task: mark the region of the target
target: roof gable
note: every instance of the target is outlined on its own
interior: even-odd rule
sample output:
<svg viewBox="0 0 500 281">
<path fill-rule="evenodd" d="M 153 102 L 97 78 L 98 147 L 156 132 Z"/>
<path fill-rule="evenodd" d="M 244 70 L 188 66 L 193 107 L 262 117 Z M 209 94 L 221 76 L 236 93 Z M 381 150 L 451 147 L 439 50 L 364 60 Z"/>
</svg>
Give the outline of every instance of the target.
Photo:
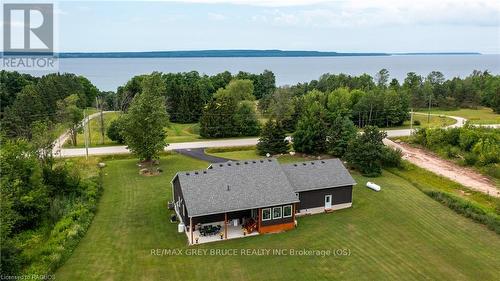
<svg viewBox="0 0 500 281">
<path fill-rule="evenodd" d="M 339 159 L 326 159 L 324 160 L 320 160 L 310 161 L 281 165 L 282 169 L 285 173 L 292 187 L 295 192 L 320 189 L 332 187 L 338 187 L 342 186 L 355 185 L 356 183 L 348 171 L 344 166 Z"/>
<path fill-rule="evenodd" d="M 277 205 L 295 202 L 299 201 L 280 164 L 274 159 L 266 159 L 264 160 L 236 161 L 230 161 L 223 163 L 212 164 L 208 169 L 204 170 L 185 172 L 180 172 L 176 175 L 179 179 L 186 206 L 189 216 L 198 216 L 233 211 Z"/>
</svg>

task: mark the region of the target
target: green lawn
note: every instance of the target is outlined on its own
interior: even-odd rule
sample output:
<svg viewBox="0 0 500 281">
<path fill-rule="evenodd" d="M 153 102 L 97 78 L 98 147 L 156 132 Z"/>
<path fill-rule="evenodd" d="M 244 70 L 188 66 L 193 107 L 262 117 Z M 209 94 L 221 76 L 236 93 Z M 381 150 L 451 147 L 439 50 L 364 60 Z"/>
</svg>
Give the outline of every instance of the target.
<svg viewBox="0 0 500 281">
<path fill-rule="evenodd" d="M 195 141 L 203 139 L 199 135 L 199 123 L 185 124 L 172 123 L 166 128 L 167 132 L 167 141 L 170 143 Z M 104 144 L 101 141 L 100 118 L 98 117 L 91 120 L 89 124 L 90 134 L 90 147 L 116 145 L 120 145 L 107 137 L 105 131 Z M 105 130 L 109 127 L 111 122 L 119 117 L 120 113 L 116 112 L 104 113 L 104 118 Z M 84 147 L 84 136 L 82 131 L 77 137 L 77 147 Z M 65 145 L 65 147 L 72 147 L 69 141 Z"/>
<path fill-rule="evenodd" d="M 118 145 L 118 144 L 109 139 L 106 134 L 106 131 L 112 121 L 118 118 L 120 114 L 119 112 L 111 112 L 103 114 L 105 132 L 104 137 L 104 143 L 102 143 L 101 126 L 100 122 L 101 122 L 99 117 L 92 119 L 89 124 L 90 134 L 90 140 L 89 147 L 103 146 Z M 77 135 L 77 147 L 84 147 L 85 143 L 83 131 Z M 64 146 L 65 147 L 73 147 L 68 139 Z"/>
<path fill-rule="evenodd" d="M 421 125 L 414 125 L 413 128 L 417 128 L 438 127 L 442 127 L 454 124 L 457 122 L 453 119 L 448 117 L 442 116 L 432 116 L 432 114 L 428 123 L 428 115 L 414 114 L 413 119 L 415 121 L 419 121 Z M 387 130 L 398 129 L 409 129 L 411 124 L 410 120 L 408 120 L 404 122 L 402 126 L 393 127 L 385 128 L 383 128 Z"/>
<path fill-rule="evenodd" d="M 174 123 L 170 123 L 166 129 L 167 137 L 167 142 L 169 143 L 190 142 L 207 140 L 209 139 L 202 138 L 199 134 L 199 123 L 190 123 L 186 124 Z M 100 119 L 98 117 L 91 120 L 89 125 L 90 133 L 90 147 L 122 145 L 112 141 L 106 135 L 106 130 L 103 145 L 101 141 Z M 104 114 L 105 130 L 107 129 L 112 121 L 119 117 L 119 112 L 112 112 Z M 85 146 L 83 131 L 77 135 L 77 146 L 75 147 L 81 148 Z M 73 147 L 69 141 L 65 143 L 64 147 Z M 235 137 L 235 139 L 240 138 L 248 138 L 246 137 Z M 61 135 L 65 130 L 60 131 Z"/>
<path fill-rule="evenodd" d="M 203 140 L 203 139 L 199 134 L 199 123 L 180 124 L 178 123 L 171 123 L 167 128 L 167 142 L 169 143 L 186 142 L 190 142 L 194 141 Z"/>
<path fill-rule="evenodd" d="M 355 280 L 414 280 L 418 279 L 455 280 L 495 280 L 500 274 L 500 237 L 493 232 L 457 214 L 426 196 L 409 182 L 394 174 L 385 172 L 383 176 L 372 180 L 354 174 L 358 184 L 354 189 L 354 202 L 352 208 L 332 213 L 298 218 L 298 229 L 279 234 L 264 235 L 190 247 L 190 249 L 349 249 L 351 255 L 334 257 L 294 256 L 151 256 L 151 249 L 187 249 L 185 235 L 176 233 L 177 226 L 168 222 L 171 212 L 165 207 L 171 196 L 170 180 L 177 171 L 204 168 L 206 163 L 176 154 L 163 156 L 161 163 L 164 173 L 157 177 L 143 177 L 138 174 L 137 161 L 132 159 L 108 160 L 104 180 L 104 191 L 99 203 L 97 214 L 89 231 L 71 257 L 55 274 L 56 280 L 328 280 L 332 279 Z M 368 179 L 382 185 L 382 191 L 377 193 L 363 187 Z"/>
<path fill-rule="evenodd" d="M 483 107 L 478 109 L 463 109 L 447 111 L 445 110 L 433 110 L 430 112 L 436 114 L 440 114 L 463 117 L 470 120 L 471 123 L 476 124 L 500 124 L 500 114 L 494 113 L 492 109 Z M 421 111 L 426 112 L 427 111 Z"/>
<path fill-rule="evenodd" d="M 254 149 L 246 149 L 235 151 L 211 152 L 211 148 L 204 151 L 206 154 L 218 157 L 235 160 L 243 160 L 256 159 L 265 158 L 265 156 L 258 155 Z M 288 154 L 286 154 L 279 156 L 275 156 L 280 163 L 287 163 L 301 161 L 314 160 L 317 158 L 311 157 L 307 157 L 298 155 L 292 156 Z M 215 149 L 218 150 L 220 149 Z"/>
</svg>

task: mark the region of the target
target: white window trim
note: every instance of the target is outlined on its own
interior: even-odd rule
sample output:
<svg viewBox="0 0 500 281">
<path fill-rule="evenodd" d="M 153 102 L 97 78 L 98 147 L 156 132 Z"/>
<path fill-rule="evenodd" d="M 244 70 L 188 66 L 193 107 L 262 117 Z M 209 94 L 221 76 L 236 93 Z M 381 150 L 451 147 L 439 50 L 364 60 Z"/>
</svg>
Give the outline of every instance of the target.
<svg viewBox="0 0 500 281">
<path fill-rule="evenodd" d="M 292 217 L 293 213 L 293 210 L 292 205 L 287 205 L 283 206 L 283 208 L 282 212 L 283 218 L 287 218 Z M 290 215 L 286 216 L 285 216 L 284 212 L 285 208 L 286 208 L 289 207 L 290 209 Z"/>
<path fill-rule="evenodd" d="M 283 216 L 283 209 L 280 205 L 280 207 L 273 207 L 272 216 L 273 219 L 281 219 Z M 275 214 L 274 211 L 276 209 L 280 209 L 280 215 L 279 217 L 275 217 L 274 214 Z"/>
<path fill-rule="evenodd" d="M 261 214 L 262 212 L 262 221 L 268 221 L 272 219 L 272 212 L 271 208 L 264 208 L 266 209 L 262 209 Z M 269 212 L 269 217 L 268 219 L 264 219 L 264 211 L 265 211 L 268 210 Z"/>
</svg>

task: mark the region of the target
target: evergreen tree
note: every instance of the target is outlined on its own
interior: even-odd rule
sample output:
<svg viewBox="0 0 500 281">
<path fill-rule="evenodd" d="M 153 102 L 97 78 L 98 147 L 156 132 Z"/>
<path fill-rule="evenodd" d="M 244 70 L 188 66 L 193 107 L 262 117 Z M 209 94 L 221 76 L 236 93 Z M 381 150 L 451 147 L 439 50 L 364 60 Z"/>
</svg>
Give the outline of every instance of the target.
<svg viewBox="0 0 500 281">
<path fill-rule="evenodd" d="M 234 117 L 235 130 L 236 130 L 238 135 L 243 136 L 255 136 L 259 134 L 261 127 L 260 122 L 257 117 L 255 109 L 255 104 L 250 101 L 243 101 L 239 103 L 236 111 Z"/>
<path fill-rule="evenodd" d="M 326 140 L 326 144 L 327 152 L 332 155 L 338 157 L 342 157 L 347 149 L 348 144 L 350 140 L 355 138 L 357 133 L 357 129 L 351 120 L 346 116 L 337 116 L 333 121 L 329 128 Z"/>
<path fill-rule="evenodd" d="M 382 140 L 386 137 L 387 133 L 379 131 L 378 127 L 374 126 L 365 126 L 363 134 L 358 134 L 356 138 L 352 139 L 349 143 L 344 157 L 350 165 L 359 170 L 363 175 L 370 176 L 377 176 L 381 174 L 381 169 L 382 165 L 381 161 L 383 157 L 383 152 L 384 146 Z"/>
<path fill-rule="evenodd" d="M 297 127 L 293 137 L 293 146 L 295 151 L 307 153 L 321 153 L 325 152 L 326 144 L 326 132 L 327 128 L 326 117 L 326 111 L 318 101 L 313 101 L 306 109 L 298 121 Z"/>
<path fill-rule="evenodd" d="M 265 124 L 262 130 L 257 147 L 257 152 L 261 155 L 265 155 L 268 153 L 273 155 L 276 154 L 286 153 L 289 149 L 289 145 L 287 140 L 285 140 L 286 136 L 286 133 L 282 125 L 278 122 L 272 120 L 268 120 Z"/>
</svg>

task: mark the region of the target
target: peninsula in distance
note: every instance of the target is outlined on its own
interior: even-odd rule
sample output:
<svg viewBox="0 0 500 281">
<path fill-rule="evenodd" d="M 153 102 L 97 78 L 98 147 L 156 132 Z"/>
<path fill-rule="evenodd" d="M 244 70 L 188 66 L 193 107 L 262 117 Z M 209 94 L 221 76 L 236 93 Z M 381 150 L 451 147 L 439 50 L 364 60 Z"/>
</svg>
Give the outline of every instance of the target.
<svg viewBox="0 0 500 281">
<path fill-rule="evenodd" d="M 315 51 L 293 50 L 192 50 L 188 51 L 160 51 L 138 52 L 67 52 L 59 53 L 59 58 L 187 58 L 210 57 L 324 57 L 347 56 L 380 56 L 403 55 L 480 55 L 480 53 L 474 52 L 455 52 L 433 53 L 380 53 L 376 52 L 370 53 L 361 53 L 351 52 L 347 53 L 328 51 Z"/>
</svg>

